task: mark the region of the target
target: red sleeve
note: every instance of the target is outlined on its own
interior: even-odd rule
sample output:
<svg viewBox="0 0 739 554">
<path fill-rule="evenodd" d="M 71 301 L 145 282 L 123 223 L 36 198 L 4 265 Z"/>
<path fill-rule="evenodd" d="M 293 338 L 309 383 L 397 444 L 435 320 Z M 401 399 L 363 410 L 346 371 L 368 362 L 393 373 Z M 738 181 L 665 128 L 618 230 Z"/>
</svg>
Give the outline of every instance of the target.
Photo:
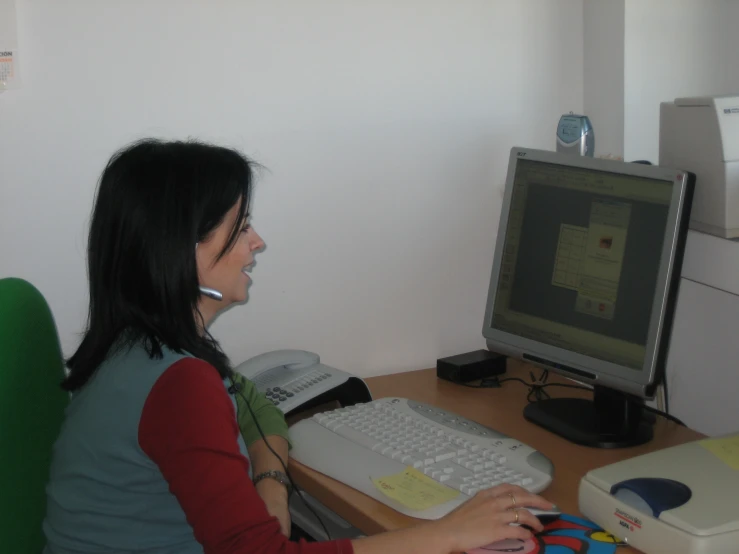
<svg viewBox="0 0 739 554">
<path fill-rule="evenodd" d="M 170 366 L 157 381 L 146 400 L 139 425 L 138 437 L 141 448 L 158 466 L 180 504 L 205 554 L 256 554 L 260 553 L 303 554 L 350 554 L 354 551 L 349 540 L 315 543 L 291 542 L 281 533 L 278 520 L 269 515 L 248 474 L 249 461 L 240 452 L 237 441 L 239 432 L 235 411 L 219 375 L 211 365 L 201 360 L 186 358 Z"/>
</svg>

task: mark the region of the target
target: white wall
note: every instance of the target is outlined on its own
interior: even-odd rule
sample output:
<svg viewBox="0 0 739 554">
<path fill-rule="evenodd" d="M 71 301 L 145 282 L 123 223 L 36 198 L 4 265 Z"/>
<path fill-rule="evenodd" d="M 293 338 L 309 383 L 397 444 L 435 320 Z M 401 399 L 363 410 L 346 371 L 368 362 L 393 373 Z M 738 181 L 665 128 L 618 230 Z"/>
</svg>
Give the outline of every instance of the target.
<svg viewBox="0 0 739 554">
<path fill-rule="evenodd" d="M 19 47 L 22 51 L 23 88 L 0 95 L 0 275 L 22 276 L 38 286 L 52 305 L 66 354 L 76 346 L 86 313 L 85 240 L 95 181 L 110 154 L 123 144 L 146 135 L 177 138 L 196 137 L 238 147 L 268 167 L 257 187 L 254 222 L 269 246 L 258 258 L 249 304 L 226 312 L 212 328 L 234 362 L 273 348 L 294 347 L 318 351 L 327 363 L 365 375 L 430 366 L 440 356 L 482 347 L 481 329 L 507 154 L 513 144 L 551 148 L 560 113 L 583 110 L 582 0 L 435 0 L 356 2 L 332 0 L 182 2 L 173 0 L 115 2 L 18 0 Z"/>
<path fill-rule="evenodd" d="M 584 110 L 593 124 L 595 136 L 595 156 L 623 157 L 624 139 L 624 62 L 625 0 L 585 0 L 584 8 Z"/>
</svg>

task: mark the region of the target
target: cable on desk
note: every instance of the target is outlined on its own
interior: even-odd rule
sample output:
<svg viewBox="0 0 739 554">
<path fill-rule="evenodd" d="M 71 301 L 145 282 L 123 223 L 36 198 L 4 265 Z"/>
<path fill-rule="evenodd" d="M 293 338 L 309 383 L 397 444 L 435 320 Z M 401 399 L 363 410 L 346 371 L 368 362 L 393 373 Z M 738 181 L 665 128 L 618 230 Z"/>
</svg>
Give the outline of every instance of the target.
<svg viewBox="0 0 739 554">
<path fill-rule="evenodd" d="M 682 426 L 687 427 L 687 426 L 683 421 L 676 417 L 666 412 L 650 406 L 644 405 L 644 409 L 657 415 L 659 415 L 677 424 Z"/>
<path fill-rule="evenodd" d="M 592 390 L 592 388 L 581 385 L 575 385 L 559 383 L 545 383 L 549 372 L 545 370 L 538 380 L 532 376 L 532 381 L 528 382 L 518 377 L 511 377 L 500 379 L 496 377 L 483 379 L 480 384 L 474 385 L 463 383 L 456 383 L 463 386 L 480 389 L 493 388 L 500 388 L 502 383 L 510 381 L 518 382 L 528 387 L 529 391 L 526 398 L 530 402 L 551 398 L 544 389 L 548 387 L 558 387 L 588 390 Z"/>
<path fill-rule="evenodd" d="M 592 387 L 580 385 L 561 383 L 547 383 L 549 371 L 544 369 L 538 379 L 534 376 L 533 371 L 530 372 L 531 382 L 528 382 L 523 379 L 516 377 L 511 377 L 500 379 L 496 377 L 483 379 L 479 385 L 459 384 L 472 388 L 500 388 L 502 383 L 510 381 L 518 382 L 528 387 L 527 401 L 530 403 L 551 398 L 545 389 L 548 387 L 556 387 L 578 389 L 592 391 Z M 682 426 L 687 427 L 681 420 L 665 411 L 660 410 L 644 404 L 643 408 L 647 411 L 661 416 Z"/>
</svg>

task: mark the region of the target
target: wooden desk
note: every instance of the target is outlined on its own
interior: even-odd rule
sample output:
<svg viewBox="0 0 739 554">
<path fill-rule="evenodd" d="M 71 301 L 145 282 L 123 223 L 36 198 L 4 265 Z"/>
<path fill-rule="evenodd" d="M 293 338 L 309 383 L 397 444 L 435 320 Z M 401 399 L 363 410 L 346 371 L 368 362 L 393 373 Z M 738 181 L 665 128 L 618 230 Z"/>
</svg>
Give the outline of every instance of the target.
<svg viewBox="0 0 739 554">
<path fill-rule="evenodd" d="M 573 444 L 527 421 L 523 417 L 527 388 L 519 382 L 505 382 L 500 389 L 473 389 L 437 379 L 435 368 L 365 379 L 374 398 L 394 396 L 407 398 L 431 404 L 451 411 L 516 438 L 540 451 L 551 459 L 555 467 L 555 477 L 551 485 L 541 495 L 556 504 L 566 513 L 579 515 L 577 494 L 580 479 L 589 470 L 634 456 L 701 438 L 701 434 L 659 417 L 654 427 L 655 437 L 648 444 L 631 448 L 608 450 L 585 447 Z M 366 534 L 371 534 L 410 526 L 416 521 L 353 489 L 291 460 L 290 465 L 291 473 L 300 487 Z M 552 396 L 590 396 L 591 392 L 552 386 L 546 391 Z M 519 376 L 529 381 L 527 365 L 509 359 L 507 376 Z M 636 549 L 620 548 L 619 554 L 637 553 Z M 551 375 L 548 382 L 567 382 L 556 375 Z"/>
</svg>

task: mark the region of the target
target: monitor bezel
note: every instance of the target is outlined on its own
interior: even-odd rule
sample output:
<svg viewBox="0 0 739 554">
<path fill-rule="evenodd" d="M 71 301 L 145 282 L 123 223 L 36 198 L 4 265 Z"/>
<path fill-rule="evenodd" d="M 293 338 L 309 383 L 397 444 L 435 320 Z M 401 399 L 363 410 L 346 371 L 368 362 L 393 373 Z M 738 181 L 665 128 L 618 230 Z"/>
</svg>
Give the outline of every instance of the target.
<svg viewBox="0 0 739 554">
<path fill-rule="evenodd" d="M 512 147 L 510 154 L 496 242 L 482 333 L 490 350 L 533 363 L 585 383 L 605 386 L 645 398 L 650 398 L 664 368 L 671 330 L 671 325 L 689 217 L 689 203 L 692 181 L 689 172 L 676 169 L 518 147 Z M 492 320 L 510 211 L 514 182 L 519 160 L 524 160 L 660 180 L 673 183 L 673 190 L 669 208 L 664 242 L 661 254 L 655 294 L 648 331 L 645 360 L 640 370 L 617 364 L 509 333 L 492 327 Z"/>
</svg>

